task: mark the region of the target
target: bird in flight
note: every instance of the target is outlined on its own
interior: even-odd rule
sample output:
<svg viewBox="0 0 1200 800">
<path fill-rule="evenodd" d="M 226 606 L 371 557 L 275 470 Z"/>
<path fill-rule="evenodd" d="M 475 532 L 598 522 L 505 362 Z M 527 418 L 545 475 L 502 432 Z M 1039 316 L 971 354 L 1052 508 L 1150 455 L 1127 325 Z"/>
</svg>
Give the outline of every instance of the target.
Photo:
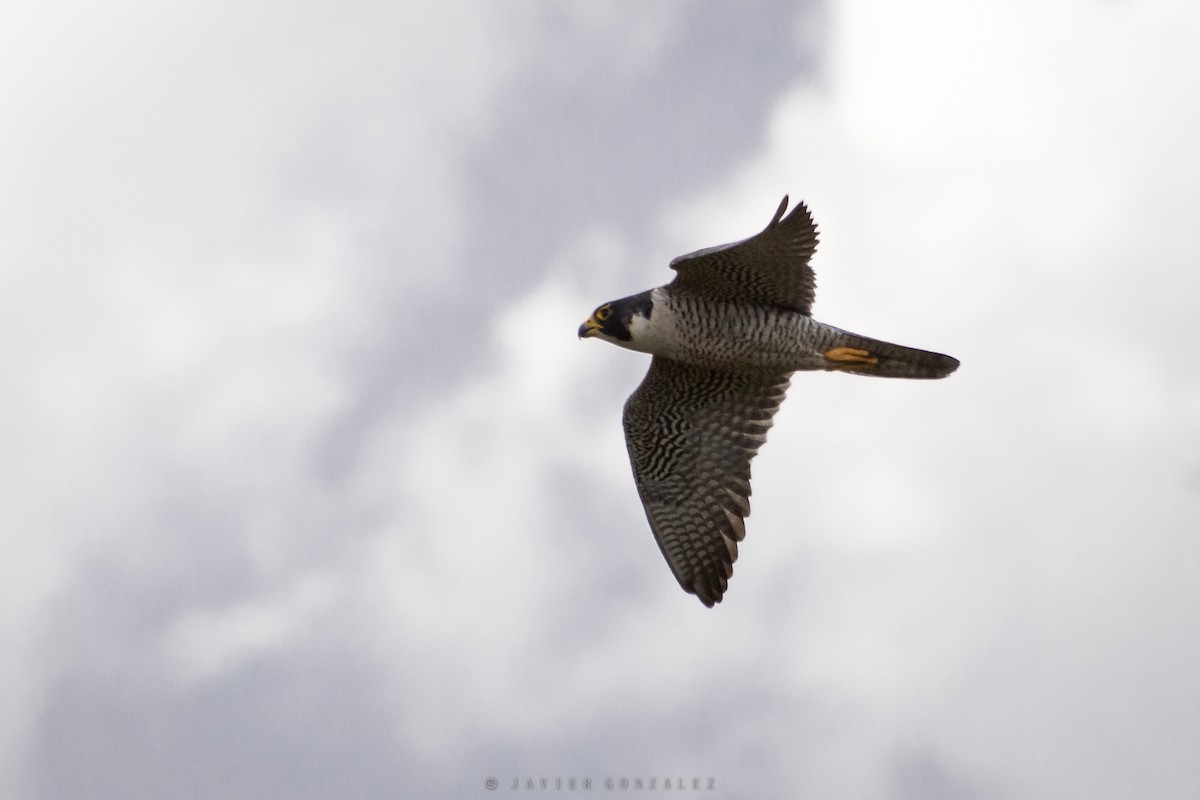
<svg viewBox="0 0 1200 800">
<path fill-rule="evenodd" d="M 765 230 L 747 239 L 682 255 L 669 264 L 677 274 L 669 284 L 600 305 L 578 330 L 579 338 L 595 337 L 624 348 L 653 355 L 648 373 L 624 405 L 623 424 L 635 482 L 656 542 L 682 588 L 710 607 L 723 599 L 750 511 L 750 462 L 764 441 L 794 372 L 820 370 L 896 378 L 929 379 L 946 377 L 960 366 L 956 358 L 867 338 L 814 320 L 811 315 L 816 280 L 809 264 L 819 238 L 809 210 L 802 202 L 784 217 L 789 199 L 785 196 Z"/>
</svg>

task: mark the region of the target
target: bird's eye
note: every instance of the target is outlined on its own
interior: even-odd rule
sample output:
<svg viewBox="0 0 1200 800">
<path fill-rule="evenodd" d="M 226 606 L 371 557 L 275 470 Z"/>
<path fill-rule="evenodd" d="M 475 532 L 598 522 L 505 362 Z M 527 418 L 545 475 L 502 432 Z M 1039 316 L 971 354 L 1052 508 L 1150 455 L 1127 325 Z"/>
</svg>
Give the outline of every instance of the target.
<svg viewBox="0 0 1200 800">
<path fill-rule="evenodd" d="M 594 313 L 597 320 L 602 322 L 611 316 L 612 311 L 611 307 L 606 305 L 600 308 Z"/>
</svg>

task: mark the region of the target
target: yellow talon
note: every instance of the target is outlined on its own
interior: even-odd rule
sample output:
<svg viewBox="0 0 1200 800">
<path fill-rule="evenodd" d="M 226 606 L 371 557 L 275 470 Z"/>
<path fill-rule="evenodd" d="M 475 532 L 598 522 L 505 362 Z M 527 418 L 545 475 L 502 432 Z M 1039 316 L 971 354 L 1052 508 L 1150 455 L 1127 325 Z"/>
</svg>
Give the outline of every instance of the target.
<svg viewBox="0 0 1200 800">
<path fill-rule="evenodd" d="M 825 352 L 824 356 L 827 360 L 848 366 L 861 364 L 874 365 L 878 363 L 878 359 L 870 355 L 869 351 L 865 350 L 847 347 L 836 347 Z"/>
</svg>

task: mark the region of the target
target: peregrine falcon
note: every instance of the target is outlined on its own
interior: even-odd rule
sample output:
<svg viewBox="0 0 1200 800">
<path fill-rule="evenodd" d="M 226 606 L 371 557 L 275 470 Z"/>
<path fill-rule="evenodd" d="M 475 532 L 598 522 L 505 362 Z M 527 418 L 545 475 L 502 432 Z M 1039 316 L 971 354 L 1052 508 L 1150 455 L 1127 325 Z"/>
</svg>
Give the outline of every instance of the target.
<svg viewBox="0 0 1200 800">
<path fill-rule="evenodd" d="M 789 201 L 786 195 L 764 231 L 747 239 L 682 255 L 669 264 L 677 274 L 670 284 L 600 305 L 579 329 L 579 338 L 596 337 L 621 347 L 653 355 L 647 375 L 624 405 L 623 425 L 635 482 L 650 526 L 664 556 L 682 588 L 710 607 L 723 599 L 750 511 L 750 462 L 763 442 L 795 371 L 825 370 L 895 378 L 933 379 L 948 376 L 960 365 L 955 358 L 860 336 L 814 320 L 810 311 L 815 292 L 814 273 L 809 263 L 818 242 L 816 226 L 803 202 L 784 217 Z"/>
</svg>

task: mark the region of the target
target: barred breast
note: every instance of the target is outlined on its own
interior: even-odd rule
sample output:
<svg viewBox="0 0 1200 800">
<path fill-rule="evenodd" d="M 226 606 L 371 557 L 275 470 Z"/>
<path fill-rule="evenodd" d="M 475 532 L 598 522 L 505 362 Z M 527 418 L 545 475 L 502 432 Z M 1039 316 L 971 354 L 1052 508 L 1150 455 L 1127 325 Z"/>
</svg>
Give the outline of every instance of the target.
<svg viewBox="0 0 1200 800">
<path fill-rule="evenodd" d="M 720 302 L 689 295 L 678 296 L 661 288 L 652 293 L 653 311 L 649 320 L 635 320 L 638 324 L 631 328 L 637 349 L 690 364 L 734 371 L 758 371 L 787 372 L 827 368 L 823 353 L 835 345 L 840 331 L 795 311 L 756 304 Z"/>
</svg>

